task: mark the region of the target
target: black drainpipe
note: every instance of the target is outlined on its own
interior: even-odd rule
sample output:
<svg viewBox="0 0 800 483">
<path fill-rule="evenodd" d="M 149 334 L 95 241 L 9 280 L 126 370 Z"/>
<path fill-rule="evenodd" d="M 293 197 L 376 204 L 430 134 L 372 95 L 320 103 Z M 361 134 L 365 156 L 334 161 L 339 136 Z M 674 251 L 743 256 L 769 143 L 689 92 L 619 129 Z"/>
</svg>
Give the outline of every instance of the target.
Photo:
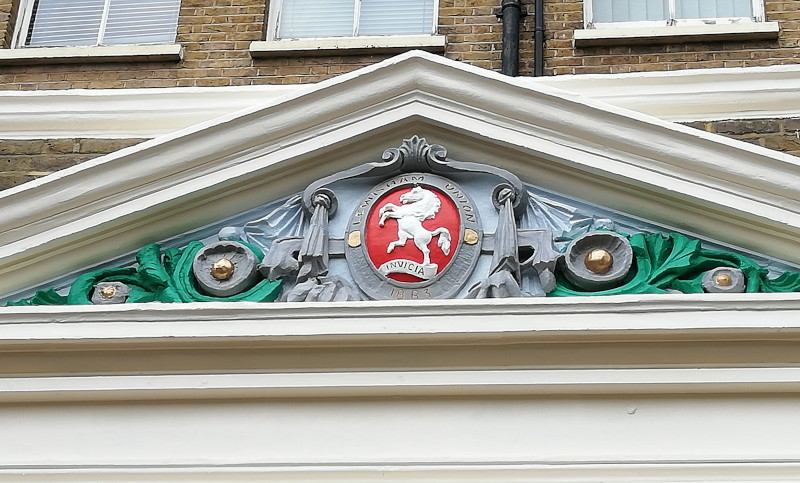
<svg viewBox="0 0 800 483">
<path fill-rule="evenodd" d="M 535 0 L 534 14 L 535 16 L 534 39 L 534 77 L 544 76 L 544 56 L 543 52 L 544 48 L 544 30 L 543 7 L 544 0 Z"/>
<path fill-rule="evenodd" d="M 520 0 L 502 0 L 501 7 L 498 17 L 502 19 L 502 37 L 501 72 L 506 75 L 513 76 L 519 76 L 520 27 L 521 20 L 525 15 Z"/>
</svg>

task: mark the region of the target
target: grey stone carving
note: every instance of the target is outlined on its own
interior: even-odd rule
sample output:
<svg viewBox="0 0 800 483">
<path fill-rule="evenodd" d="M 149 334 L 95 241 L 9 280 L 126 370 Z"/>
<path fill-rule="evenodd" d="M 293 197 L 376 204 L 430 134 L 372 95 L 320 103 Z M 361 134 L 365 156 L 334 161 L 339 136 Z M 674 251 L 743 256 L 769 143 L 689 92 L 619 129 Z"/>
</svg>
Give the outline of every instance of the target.
<svg viewBox="0 0 800 483">
<path fill-rule="evenodd" d="M 517 230 L 517 244 L 519 252 L 530 253 L 529 257 L 521 262 L 521 269 L 523 274 L 531 268 L 536 275 L 533 286 L 528 291 L 531 295 L 540 296 L 547 294 L 556 288 L 555 271 L 560 254 L 555 246 L 552 232 L 548 229 L 537 229 Z"/>
<path fill-rule="evenodd" d="M 340 277 L 332 275 L 313 278 L 297 284 L 288 292 L 282 297 L 281 301 L 298 302 L 323 301 L 321 302 L 344 301 L 361 300 L 361 295 L 346 281 Z"/>
<path fill-rule="evenodd" d="M 256 244 L 266 252 L 270 250 L 274 241 L 287 237 L 297 237 L 302 238 L 303 229 L 308 223 L 308 215 L 303 206 L 302 194 L 298 194 L 288 198 L 285 202 L 278 207 L 273 209 L 263 217 L 247 222 L 241 229 L 247 241 Z"/>
<path fill-rule="evenodd" d="M 262 262 L 258 267 L 259 272 L 266 278 L 272 281 L 294 277 L 299 270 L 300 264 L 298 260 L 300 249 L 304 242 L 304 237 L 282 237 L 273 242 L 270 249 L 265 256 Z"/>
<path fill-rule="evenodd" d="M 220 236 L 242 237 L 263 247 L 266 255 L 258 270 L 266 278 L 285 281 L 283 300 L 299 301 L 324 300 L 449 298 L 459 296 L 475 298 L 494 297 L 542 296 L 555 289 L 560 246 L 604 223 L 570 205 L 543 196 L 531 194 L 518 178 L 506 170 L 487 165 L 452 160 L 443 146 L 427 143 L 425 139 L 415 135 L 396 148 L 385 149 L 381 161 L 368 163 L 328 176 L 309 185 L 302 195 L 293 196 L 262 218 L 247 223 L 241 230 L 228 230 Z M 608 274 L 585 275 L 578 266 L 575 277 L 586 286 L 598 287 L 614 283 Z M 481 218 L 495 208 L 497 221 L 494 233 L 483 233 Z M 346 199 L 345 220 L 334 218 L 341 199 Z M 479 189 L 469 193 L 456 182 L 459 178 Z M 443 215 L 442 206 L 452 206 L 457 214 Z M 442 219 L 456 216 L 459 220 L 445 227 Z M 475 273 L 479 265 L 484 277 Z M 621 262 L 614 263 L 615 274 Z M 470 279 L 474 285 L 467 290 Z"/>
<path fill-rule="evenodd" d="M 92 293 L 91 300 L 92 304 L 120 304 L 125 303 L 128 298 L 130 293 L 130 289 L 125 283 L 114 281 L 107 281 L 105 282 L 100 282 L 96 284 Z"/>
<path fill-rule="evenodd" d="M 304 282 L 310 278 L 326 275 L 328 271 L 328 224 L 329 218 L 336 210 L 336 198 L 332 191 L 324 188 L 319 188 L 312 195 L 310 208 L 312 215 L 309 227 L 304 237 L 298 254 L 300 266 L 297 278 L 298 283 Z"/>
<path fill-rule="evenodd" d="M 470 288 L 467 298 L 488 298 L 517 297 L 523 295 L 520 287 L 521 275 L 518 246 L 516 222 L 513 208 L 516 194 L 512 186 L 505 184 L 500 184 L 493 190 L 492 201 L 498 212 L 497 226 L 494 235 L 494 243 L 491 269 L 488 277 Z"/>
<path fill-rule="evenodd" d="M 618 234 L 611 232 L 598 231 L 588 233 L 577 238 L 571 242 L 564 256 L 564 274 L 575 286 L 588 291 L 597 291 L 609 289 L 618 285 L 628 273 L 633 263 L 633 253 L 630 244 L 626 238 Z"/>
<path fill-rule="evenodd" d="M 271 242 L 270 249 L 257 269 L 263 276 L 271 280 L 283 279 L 289 286 L 294 277 L 294 286 L 285 291 L 281 300 L 286 301 L 330 301 L 361 300 L 361 294 L 351 287 L 349 283 L 341 277 L 328 275 L 331 250 L 331 240 L 329 234 L 329 217 L 337 211 L 337 198 L 330 189 L 319 187 L 310 197 L 310 205 L 306 207 L 312 213 L 305 235 L 278 238 Z M 276 219 L 283 219 L 290 215 L 286 209 L 274 213 Z M 341 248 L 334 253 L 341 255 Z"/>
<path fill-rule="evenodd" d="M 194 276 L 199 289 L 208 295 L 219 297 L 228 297 L 245 291 L 254 286 L 257 281 L 258 273 L 256 269 L 257 261 L 252 251 L 246 246 L 234 241 L 221 241 L 203 247 L 195 256 L 192 267 Z"/>
<path fill-rule="evenodd" d="M 498 212 L 498 223 L 493 237 L 494 241 L 492 263 L 488 277 L 470 288 L 467 298 L 494 298 L 528 296 L 532 295 L 541 296 L 554 289 L 556 283 L 554 273 L 559 254 L 554 246 L 552 233 L 548 228 L 517 230 L 517 217 L 513 207 L 516 194 L 512 187 L 505 184 L 496 186 L 492 194 L 492 201 Z M 521 289 L 522 271 L 533 268 L 537 278 L 536 283 L 531 284 L 528 293 Z M 520 262 L 520 251 L 530 255 L 524 262 Z"/>
<path fill-rule="evenodd" d="M 719 267 L 714 269 L 706 271 L 703 275 L 702 280 L 702 286 L 705 292 L 714 293 L 740 293 L 745 291 L 746 287 L 746 277 L 740 269 L 728 267 Z"/>
</svg>

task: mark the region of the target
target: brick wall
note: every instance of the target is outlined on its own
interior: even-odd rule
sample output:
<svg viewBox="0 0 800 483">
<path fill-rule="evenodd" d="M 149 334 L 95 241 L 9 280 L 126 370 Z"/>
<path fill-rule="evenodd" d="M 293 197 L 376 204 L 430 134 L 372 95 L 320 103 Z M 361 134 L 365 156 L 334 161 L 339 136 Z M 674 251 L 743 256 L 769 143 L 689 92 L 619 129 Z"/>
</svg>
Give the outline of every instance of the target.
<svg viewBox="0 0 800 483">
<path fill-rule="evenodd" d="M 0 190 L 5 189 L 96 157 L 139 143 L 142 139 L 111 140 L 101 139 L 58 139 L 54 140 L 0 140 Z"/>
<path fill-rule="evenodd" d="M 14 1 L 12 0 L 0 0 L 0 48 L 6 48 L 10 45 L 13 28 L 11 21 Z"/>
<path fill-rule="evenodd" d="M 800 119 L 796 118 L 782 119 L 731 120 L 708 122 L 696 122 L 686 124 L 692 127 L 759 145 L 768 148 L 789 153 L 800 157 Z"/>
<path fill-rule="evenodd" d="M 265 0 L 183 0 L 178 30 L 178 41 L 185 47 L 186 55 L 184 62 L 64 65 L 0 66 L 0 89 L 126 88 L 135 87 L 206 86 L 315 82 L 385 59 L 385 55 L 294 57 L 252 59 L 248 50 L 251 41 L 263 39 L 265 16 L 268 6 Z M 695 68 L 748 66 L 795 62 L 800 55 L 800 3 L 786 0 L 766 0 L 767 19 L 780 21 L 782 30 L 777 41 L 722 42 L 608 47 L 574 48 L 573 30 L 583 28 L 582 0 L 545 0 L 545 27 L 546 31 L 545 74 L 607 73 Z M 439 33 L 447 36 L 446 57 L 494 70 L 500 70 L 501 24 L 493 13 L 501 0 L 440 0 Z M 531 75 L 533 58 L 533 16 L 528 16 L 523 20 L 521 46 L 521 75 Z M 8 45 L 11 29 L 9 18 L 12 0 L 0 0 L 0 43 Z M 533 11 L 532 0 L 524 0 L 527 10 Z"/>
<path fill-rule="evenodd" d="M 780 22 L 781 30 L 778 40 L 733 41 L 701 43 L 676 43 L 656 45 L 574 48 L 573 30 L 583 28 L 582 0 L 546 0 L 545 6 L 547 46 L 545 75 L 597 73 L 614 73 L 726 67 L 760 66 L 798 62 L 800 57 L 800 2 L 785 0 L 765 0 L 766 20 Z"/>
<path fill-rule="evenodd" d="M 265 59 L 252 59 L 249 52 L 250 41 L 263 40 L 266 5 L 264 0 L 182 0 L 177 39 L 185 48 L 185 59 L 181 63 L 169 62 L 93 63 L 69 65 L 0 66 L 0 89 L 26 90 L 80 88 L 124 88 L 194 86 L 212 86 L 314 82 L 382 60 L 388 56 L 336 56 L 297 58 L 286 57 Z M 5 5 L 9 0 L 0 0 L 0 13 Z"/>
</svg>

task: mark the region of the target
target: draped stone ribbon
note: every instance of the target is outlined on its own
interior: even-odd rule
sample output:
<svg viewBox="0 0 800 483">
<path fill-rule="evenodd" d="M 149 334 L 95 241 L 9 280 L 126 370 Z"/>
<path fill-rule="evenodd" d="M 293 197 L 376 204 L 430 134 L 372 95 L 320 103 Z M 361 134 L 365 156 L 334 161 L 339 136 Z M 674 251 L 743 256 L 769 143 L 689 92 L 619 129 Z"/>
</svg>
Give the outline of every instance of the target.
<svg viewBox="0 0 800 483">
<path fill-rule="evenodd" d="M 329 210 L 332 202 L 331 197 L 323 192 L 317 192 L 313 195 L 312 202 L 314 210 L 310 221 L 310 225 L 300 248 L 299 255 L 300 268 L 297 278 L 298 283 L 302 283 L 310 278 L 327 275 L 329 258 L 328 233 Z"/>
</svg>

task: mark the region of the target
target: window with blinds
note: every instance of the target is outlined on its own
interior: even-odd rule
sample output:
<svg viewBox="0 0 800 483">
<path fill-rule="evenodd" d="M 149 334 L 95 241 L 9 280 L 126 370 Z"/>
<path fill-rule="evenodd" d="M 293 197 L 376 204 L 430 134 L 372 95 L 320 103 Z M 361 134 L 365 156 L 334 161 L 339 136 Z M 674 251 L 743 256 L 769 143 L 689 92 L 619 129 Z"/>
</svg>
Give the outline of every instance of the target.
<svg viewBox="0 0 800 483">
<path fill-rule="evenodd" d="M 719 21 L 737 21 L 763 20 L 763 0 L 584 0 L 585 11 L 588 25 L 629 22 L 657 22 L 671 25 L 685 21 L 706 21 L 706 23 L 715 23 Z"/>
<path fill-rule="evenodd" d="M 175 41 L 180 4 L 180 0 L 36 0 L 29 6 L 26 34 L 24 46 L 71 46 L 158 43 L 170 43 Z"/>
<path fill-rule="evenodd" d="M 435 0 L 283 0 L 279 7 L 277 26 L 275 37 L 279 39 L 304 38 L 426 34 L 434 32 L 435 11 L 436 7 Z"/>
</svg>

